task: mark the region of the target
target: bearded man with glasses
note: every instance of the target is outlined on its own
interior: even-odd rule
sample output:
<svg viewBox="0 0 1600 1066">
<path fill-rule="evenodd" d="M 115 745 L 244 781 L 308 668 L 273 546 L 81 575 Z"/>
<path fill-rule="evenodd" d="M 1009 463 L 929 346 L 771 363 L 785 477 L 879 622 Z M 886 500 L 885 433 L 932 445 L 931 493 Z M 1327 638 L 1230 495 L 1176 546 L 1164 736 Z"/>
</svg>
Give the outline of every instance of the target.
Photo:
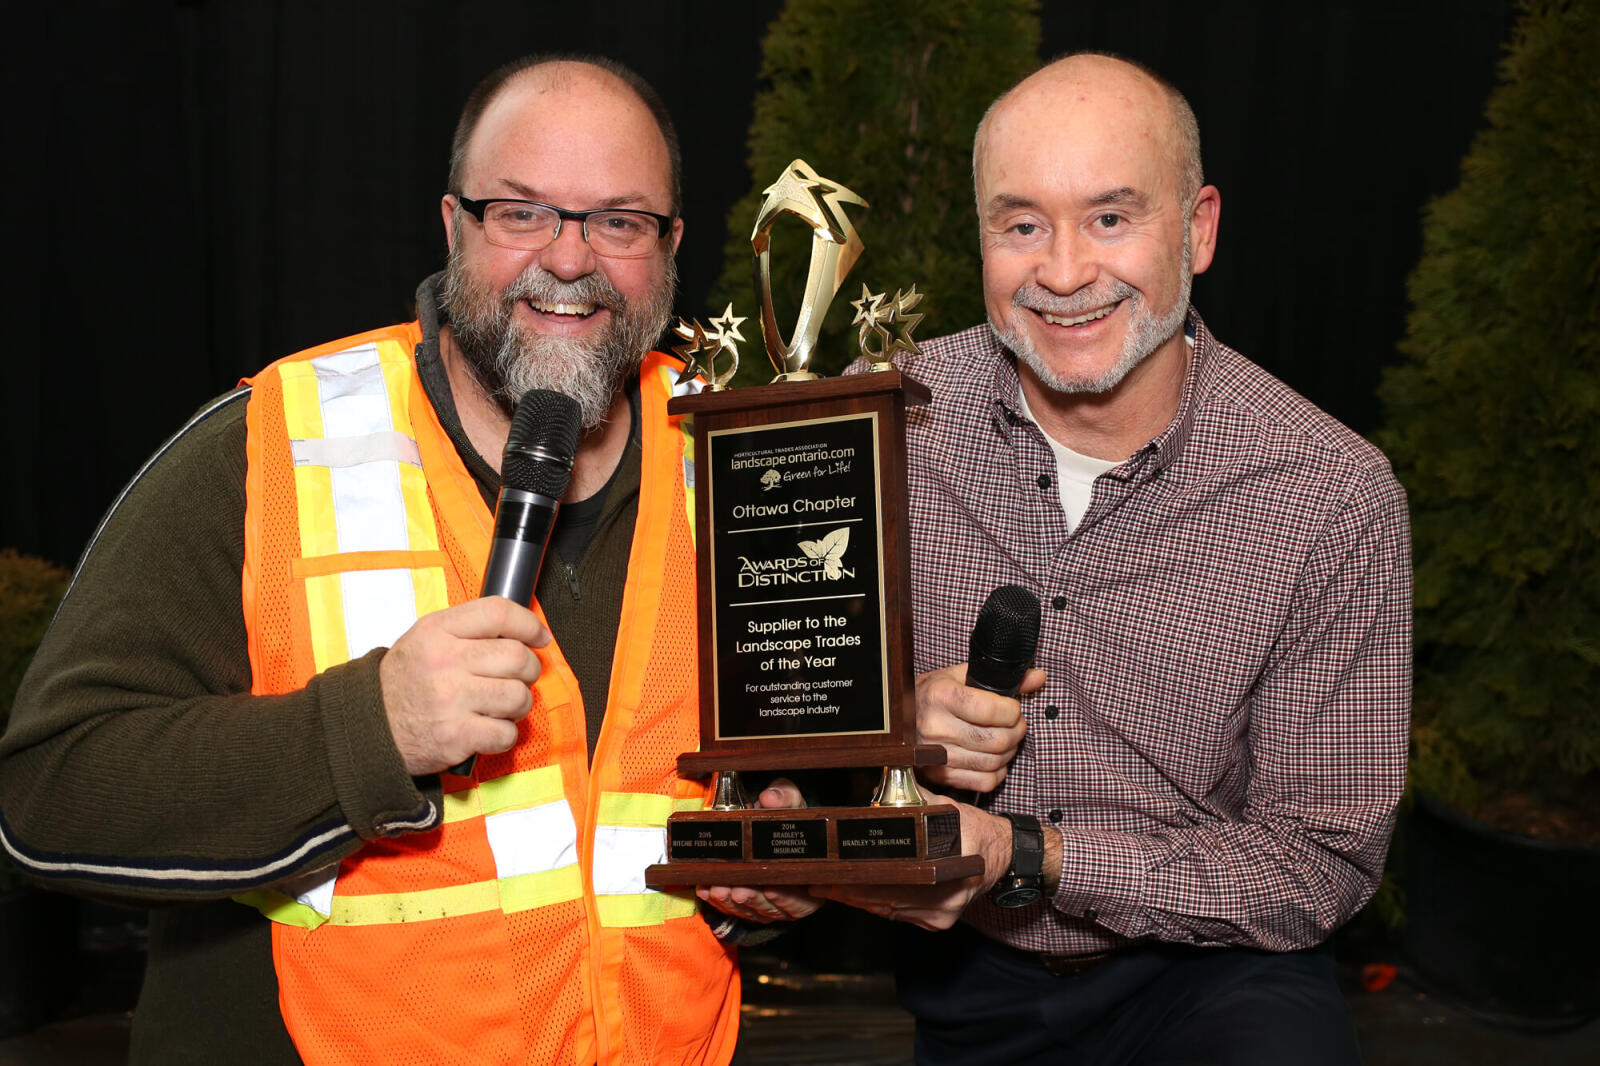
<svg viewBox="0 0 1600 1066">
<path fill-rule="evenodd" d="M 98 530 L 0 739 L 0 842 L 35 879 L 65 890 L 155 905 L 149 963 L 133 1031 L 133 1063 L 728 1063 L 738 1020 L 736 961 L 726 942 L 749 931 L 721 915 L 702 917 L 693 893 L 646 889 L 642 868 L 663 856 L 666 816 L 704 803 L 704 784 L 676 777 L 676 754 L 698 747 L 692 507 L 685 481 L 685 428 L 665 412 L 682 364 L 651 349 L 671 313 L 681 221 L 677 136 L 655 91 L 609 60 L 530 57 L 496 71 L 472 92 L 456 129 L 443 211 L 449 265 L 417 288 L 418 321 L 371 331 L 286 357 L 203 409 L 138 474 Z M 536 387 L 571 396 L 582 420 L 576 459 L 531 608 L 479 595 L 513 405 Z M 759 921 L 798 917 L 815 905 L 799 896 L 746 889 L 722 906 Z M 763 802 L 797 804 L 792 786 L 779 782 Z M 474 758 L 469 775 L 442 774 Z"/>
</svg>

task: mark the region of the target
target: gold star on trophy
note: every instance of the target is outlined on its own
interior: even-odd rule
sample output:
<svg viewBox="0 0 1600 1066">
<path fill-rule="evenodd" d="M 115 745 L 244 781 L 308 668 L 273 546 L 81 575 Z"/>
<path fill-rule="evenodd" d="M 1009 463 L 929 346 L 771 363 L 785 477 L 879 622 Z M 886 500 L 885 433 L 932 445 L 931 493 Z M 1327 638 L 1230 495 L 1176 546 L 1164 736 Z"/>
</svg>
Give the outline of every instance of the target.
<svg viewBox="0 0 1600 1066">
<path fill-rule="evenodd" d="M 710 377 L 699 362 L 699 356 L 703 353 L 718 350 L 719 346 L 708 342 L 704 326 L 697 320 L 687 320 L 680 317 L 671 331 L 674 335 L 683 339 L 688 343 L 673 346 L 674 353 L 684 360 L 685 364 L 677 379 L 677 384 L 682 384 L 698 376 Z"/>
<path fill-rule="evenodd" d="M 912 332 L 925 316 L 921 313 L 911 314 L 911 309 L 921 302 L 925 294 L 917 292 L 914 283 L 909 290 L 903 293 L 897 290 L 889 320 L 897 327 L 891 350 L 900 350 L 912 355 L 920 355 L 920 350 L 911 336 Z"/>
<path fill-rule="evenodd" d="M 739 354 L 736 342 L 744 340 L 737 327 L 747 318 L 733 316 L 731 301 L 721 316 L 712 319 L 709 331 L 697 320 L 687 321 L 681 318 L 672 330 L 675 335 L 684 339 L 688 343 L 674 347 L 674 352 L 685 360 L 685 366 L 677 380 L 682 383 L 700 375 L 706 379 L 709 391 L 723 391 L 735 374 L 739 364 Z M 717 364 L 719 357 L 724 350 L 730 357 L 727 368 L 719 371 Z M 705 356 L 704 364 L 700 359 L 701 354 Z"/>
<path fill-rule="evenodd" d="M 859 325 L 858 343 L 862 353 L 869 359 L 871 371 L 882 371 L 892 369 L 892 356 L 895 351 L 903 351 L 914 356 L 920 351 L 911 334 L 925 315 L 912 312 L 926 294 L 917 292 L 915 284 L 908 290 L 897 290 L 894 299 L 885 305 L 886 294 L 872 294 L 864 284 L 862 298 L 850 304 L 858 310 L 852 324 Z"/>
<path fill-rule="evenodd" d="M 892 338 L 884 324 L 892 319 L 893 305 L 887 308 L 883 306 L 887 294 L 875 294 L 863 283 L 861 298 L 850 303 L 858 311 L 851 323 L 859 326 L 858 344 L 862 353 L 868 357 L 873 370 L 890 369 L 889 354 L 893 349 Z M 875 347 L 869 341 L 875 336 L 879 343 Z"/>
</svg>

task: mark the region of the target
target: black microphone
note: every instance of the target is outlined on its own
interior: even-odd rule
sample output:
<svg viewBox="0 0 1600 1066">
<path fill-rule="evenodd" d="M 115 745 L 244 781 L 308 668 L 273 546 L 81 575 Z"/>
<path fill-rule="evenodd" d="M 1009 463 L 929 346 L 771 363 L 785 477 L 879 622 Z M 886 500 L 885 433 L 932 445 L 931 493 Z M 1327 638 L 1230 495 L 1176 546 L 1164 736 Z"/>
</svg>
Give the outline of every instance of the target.
<svg viewBox="0 0 1600 1066">
<path fill-rule="evenodd" d="M 1035 655 L 1041 620 L 1041 609 L 1037 597 L 1027 589 L 1013 584 L 994 589 L 981 607 L 970 638 L 966 682 L 968 686 L 1015 698 Z M 986 808 L 988 795 L 969 790 L 966 802 Z"/>
<path fill-rule="evenodd" d="M 524 606 L 530 606 L 548 541 L 562 498 L 569 484 L 582 420 L 578 404 L 572 398 L 554 391 L 533 388 L 522 395 L 515 408 L 501 463 L 501 487 L 497 500 L 493 538 L 485 568 L 481 596 L 499 595 Z M 473 771 L 475 755 L 449 769 L 452 774 L 467 775 Z"/>
<path fill-rule="evenodd" d="M 1041 620 L 1041 609 L 1037 597 L 1027 589 L 1013 584 L 996 588 L 988 597 L 980 610 L 970 639 L 966 682 L 968 686 L 1015 698 L 1035 655 Z"/>
</svg>

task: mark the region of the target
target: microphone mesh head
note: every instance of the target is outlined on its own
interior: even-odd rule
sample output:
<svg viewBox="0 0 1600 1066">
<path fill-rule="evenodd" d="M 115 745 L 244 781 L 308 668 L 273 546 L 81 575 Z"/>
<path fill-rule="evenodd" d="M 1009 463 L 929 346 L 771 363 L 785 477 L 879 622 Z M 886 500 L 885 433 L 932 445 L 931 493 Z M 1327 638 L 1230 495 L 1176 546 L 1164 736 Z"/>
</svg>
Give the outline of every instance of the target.
<svg viewBox="0 0 1600 1066">
<path fill-rule="evenodd" d="M 503 486 L 559 499 L 564 494 L 569 483 L 581 425 L 581 415 L 577 402 L 566 395 L 549 390 L 535 389 L 525 392 L 515 408 L 502 460 L 501 474 Z"/>
<path fill-rule="evenodd" d="M 1041 608 L 1037 597 L 1027 589 L 1016 585 L 1006 585 L 995 589 L 983 604 L 973 631 L 970 653 L 972 661 L 984 657 L 1002 662 L 1030 663 L 1035 655 L 1041 620 Z"/>
</svg>

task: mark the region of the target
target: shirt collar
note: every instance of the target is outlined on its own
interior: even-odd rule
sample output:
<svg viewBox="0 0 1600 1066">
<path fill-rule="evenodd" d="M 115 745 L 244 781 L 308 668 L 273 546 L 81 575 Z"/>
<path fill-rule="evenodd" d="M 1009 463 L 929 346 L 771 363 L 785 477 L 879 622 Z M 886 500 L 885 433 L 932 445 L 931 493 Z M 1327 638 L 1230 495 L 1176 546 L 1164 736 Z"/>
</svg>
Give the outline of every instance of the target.
<svg viewBox="0 0 1600 1066">
<path fill-rule="evenodd" d="M 1179 406 L 1167 426 L 1136 455 L 1146 454 L 1154 458 L 1145 462 L 1152 472 L 1168 468 L 1177 461 L 1187 444 L 1199 412 L 1215 383 L 1218 358 L 1218 343 L 1208 330 L 1198 311 L 1191 306 L 1186 317 L 1185 332 L 1194 340 L 1181 390 Z"/>
</svg>

